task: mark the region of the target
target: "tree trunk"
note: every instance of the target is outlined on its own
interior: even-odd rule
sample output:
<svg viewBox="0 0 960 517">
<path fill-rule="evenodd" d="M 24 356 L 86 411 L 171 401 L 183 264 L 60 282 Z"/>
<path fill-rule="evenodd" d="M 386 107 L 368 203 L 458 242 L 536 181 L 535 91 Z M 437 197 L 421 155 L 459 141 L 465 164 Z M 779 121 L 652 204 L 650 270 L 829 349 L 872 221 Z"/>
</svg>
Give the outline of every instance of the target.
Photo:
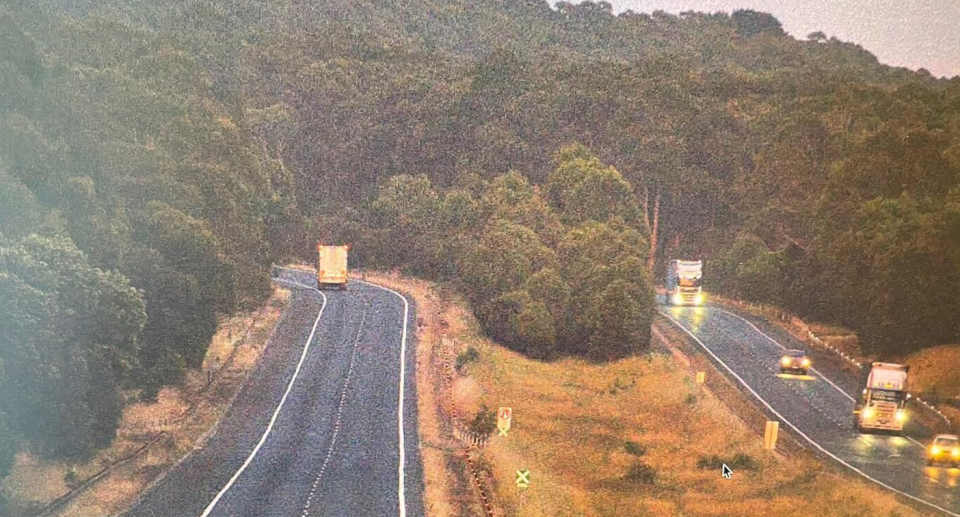
<svg viewBox="0 0 960 517">
<path fill-rule="evenodd" d="M 660 201 L 660 194 L 659 191 L 655 194 L 653 213 L 653 221 L 650 236 L 650 253 L 648 261 L 648 267 L 652 275 L 653 275 L 655 268 L 658 234 L 659 213 Z"/>
</svg>

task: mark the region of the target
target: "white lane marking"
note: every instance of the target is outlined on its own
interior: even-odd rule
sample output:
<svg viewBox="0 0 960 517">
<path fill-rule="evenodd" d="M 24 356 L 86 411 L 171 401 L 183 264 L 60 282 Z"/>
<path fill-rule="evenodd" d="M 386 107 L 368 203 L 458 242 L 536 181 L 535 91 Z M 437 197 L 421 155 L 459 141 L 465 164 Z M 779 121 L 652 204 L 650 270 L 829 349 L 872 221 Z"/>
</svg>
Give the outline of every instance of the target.
<svg viewBox="0 0 960 517">
<path fill-rule="evenodd" d="M 319 471 L 313 483 L 301 515 L 305 517 L 308 515 L 314 496 L 331 457 L 336 444 L 342 422 L 342 414 L 351 377 L 355 366 L 358 349 L 359 340 L 361 336 L 369 306 L 364 298 L 364 307 L 362 313 L 361 319 L 353 344 L 350 362 L 347 373 L 342 385 L 340 398 L 335 417 L 334 424 L 334 431 L 326 455 Z"/>
<path fill-rule="evenodd" d="M 743 321 L 752 327 L 756 331 L 770 341 L 782 349 L 787 351 L 787 348 L 765 333 L 748 320 L 736 314 L 718 307 L 713 306 L 709 308 L 725 313 Z M 813 368 L 809 368 L 811 370 L 823 379 L 852 402 L 856 402 L 856 399 L 854 398 L 820 372 Z"/>
<path fill-rule="evenodd" d="M 201 517 L 209 516 L 223 496 L 227 493 L 241 475 L 251 463 L 267 439 L 277 420 L 280 412 L 299 375 L 300 371 L 305 360 L 327 302 L 326 296 L 316 288 L 306 287 L 298 283 L 281 279 L 275 279 L 276 281 L 300 286 L 317 292 L 321 295 L 323 302 L 304 347 L 299 361 L 284 394 L 275 410 L 267 427 L 256 446 L 239 469 L 205 509 Z"/>
<path fill-rule="evenodd" d="M 874 478 L 835 455 L 820 445 L 805 434 L 791 422 L 785 418 L 755 391 L 751 388 L 747 382 L 738 375 L 697 337 L 679 322 L 663 311 L 659 313 L 670 320 L 693 339 L 735 378 L 769 410 L 809 443 L 831 458 L 867 479 L 889 490 L 936 509 L 954 517 L 960 517 L 960 515 L 937 505 L 897 489 Z"/>
<path fill-rule="evenodd" d="M 766 338 L 781 348 L 787 350 L 784 346 L 766 334 L 754 325 L 748 320 L 736 314 L 718 307 L 713 306 L 711 308 L 735 317 L 745 322 Z M 813 371 L 827 382 L 842 394 L 855 403 L 857 401 L 822 374 L 811 367 L 811 371 Z M 904 436 L 910 441 L 922 448 L 926 449 L 925 445 L 909 436 Z"/>
<path fill-rule="evenodd" d="M 409 305 L 407 299 L 401 294 L 389 288 L 361 280 L 353 280 L 359 282 L 391 292 L 400 298 L 404 303 L 404 308 L 400 356 L 400 377 L 399 384 L 398 417 L 399 455 L 399 465 L 398 469 L 399 477 L 398 487 L 399 495 L 399 513 L 400 517 L 406 517 L 405 498 L 405 472 L 404 420 L 403 416 L 405 381 L 405 363 L 407 332 L 409 309 Z"/>
</svg>

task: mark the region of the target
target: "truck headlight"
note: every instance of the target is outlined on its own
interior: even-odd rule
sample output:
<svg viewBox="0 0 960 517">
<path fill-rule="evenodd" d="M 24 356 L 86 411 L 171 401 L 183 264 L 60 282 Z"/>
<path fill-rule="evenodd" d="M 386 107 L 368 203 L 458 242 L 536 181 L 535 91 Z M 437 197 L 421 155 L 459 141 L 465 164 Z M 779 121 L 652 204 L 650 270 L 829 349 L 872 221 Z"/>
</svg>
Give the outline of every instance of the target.
<svg viewBox="0 0 960 517">
<path fill-rule="evenodd" d="M 695 301 L 696 305 L 702 305 L 704 301 L 704 296 L 701 292 L 696 295 Z"/>
<path fill-rule="evenodd" d="M 896 413 L 896 419 L 901 422 L 905 421 L 907 417 L 906 412 L 903 410 L 898 410 Z"/>
<path fill-rule="evenodd" d="M 673 304 L 678 305 L 682 304 L 683 300 L 680 294 L 675 294 L 672 298 L 672 300 Z"/>
<path fill-rule="evenodd" d="M 960 448 L 954 448 L 952 451 L 952 456 L 955 457 L 960 457 Z"/>
<path fill-rule="evenodd" d="M 783 357 L 781 360 L 781 364 L 785 366 L 790 366 L 792 361 L 789 357 Z"/>
<path fill-rule="evenodd" d="M 936 456 L 940 454 L 941 454 L 942 450 L 939 446 L 935 445 L 931 447 L 930 452 L 932 456 Z"/>
<path fill-rule="evenodd" d="M 868 419 L 873 417 L 875 413 L 875 411 L 872 407 L 868 407 L 863 410 L 862 415 L 864 418 Z"/>
<path fill-rule="evenodd" d="M 808 359 L 804 358 L 802 361 L 802 365 L 805 367 L 809 367 L 811 365 L 811 361 Z"/>
</svg>

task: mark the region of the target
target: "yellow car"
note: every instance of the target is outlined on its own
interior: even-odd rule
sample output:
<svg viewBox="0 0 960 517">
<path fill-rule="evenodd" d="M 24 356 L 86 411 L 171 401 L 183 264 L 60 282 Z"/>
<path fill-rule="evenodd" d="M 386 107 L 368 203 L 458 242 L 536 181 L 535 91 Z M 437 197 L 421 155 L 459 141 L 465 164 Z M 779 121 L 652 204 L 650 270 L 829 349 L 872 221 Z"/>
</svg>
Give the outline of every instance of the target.
<svg viewBox="0 0 960 517">
<path fill-rule="evenodd" d="M 945 464 L 960 468 L 960 439 L 957 435 L 943 434 L 936 435 L 928 450 L 927 465 L 941 465 Z"/>
<path fill-rule="evenodd" d="M 785 354 L 780 361 L 780 373 L 794 373 L 807 376 L 808 370 L 811 366 L 811 362 L 803 350 L 787 350 Z"/>
</svg>

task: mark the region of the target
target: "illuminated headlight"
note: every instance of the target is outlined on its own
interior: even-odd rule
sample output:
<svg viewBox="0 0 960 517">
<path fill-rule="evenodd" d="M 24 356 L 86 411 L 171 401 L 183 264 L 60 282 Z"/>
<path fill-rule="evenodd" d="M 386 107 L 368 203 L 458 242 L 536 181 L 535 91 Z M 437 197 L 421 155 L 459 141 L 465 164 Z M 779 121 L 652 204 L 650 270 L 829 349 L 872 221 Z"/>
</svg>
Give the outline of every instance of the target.
<svg viewBox="0 0 960 517">
<path fill-rule="evenodd" d="M 781 360 L 781 364 L 785 366 L 790 366 L 792 362 L 791 358 L 787 357 L 783 357 Z"/>
<path fill-rule="evenodd" d="M 805 358 L 802 361 L 803 368 L 804 367 L 808 367 L 811 365 L 811 361 L 809 359 Z"/>
<path fill-rule="evenodd" d="M 906 412 L 903 410 L 898 410 L 896 413 L 896 419 L 901 422 L 905 421 L 907 417 Z"/>
<path fill-rule="evenodd" d="M 952 456 L 956 458 L 956 457 L 960 457 L 960 448 L 954 448 L 952 451 Z"/>
<path fill-rule="evenodd" d="M 702 293 L 698 293 L 695 298 L 695 301 L 696 305 L 702 305 L 704 301 L 704 296 Z"/>
<path fill-rule="evenodd" d="M 864 409 L 862 413 L 863 417 L 868 419 L 873 417 L 875 413 L 875 412 L 874 408 L 870 407 L 868 407 Z"/>
<path fill-rule="evenodd" d="M 932 456 L 936 456 L 941 454 L 942 450 L 939 446 L 935 445 L 931 447 L 930 452 Z"/>
<path fill-rule="evenodd" d="M 678 305 L 682 304 L 683 300 L 680 294 L 675 294 L 672 298 L 672 300 L 673 304 Z"/>
</svg>

